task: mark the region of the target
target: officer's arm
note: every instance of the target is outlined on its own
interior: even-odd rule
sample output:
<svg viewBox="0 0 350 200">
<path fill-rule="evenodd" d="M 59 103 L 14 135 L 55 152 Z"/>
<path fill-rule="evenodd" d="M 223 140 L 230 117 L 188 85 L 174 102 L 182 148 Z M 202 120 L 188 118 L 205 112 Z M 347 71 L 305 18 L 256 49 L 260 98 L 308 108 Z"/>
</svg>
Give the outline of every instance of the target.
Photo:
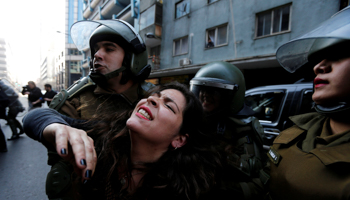
<svg viewBox="0 0 350 200">
<path fill-rule="evenodd" d="M 58 113 L 58 112 L 52 109 L 43 108 L 39 108 L 31 111 L 23 118 L 23 127 L 26 134 L 31 138 L 38 141 L 43 143 L 42 133 L 46 126 L 47 126 L 53 123 L 58 123 L 68 125 L 70 124 L 64 120 Z"/>
</svg>

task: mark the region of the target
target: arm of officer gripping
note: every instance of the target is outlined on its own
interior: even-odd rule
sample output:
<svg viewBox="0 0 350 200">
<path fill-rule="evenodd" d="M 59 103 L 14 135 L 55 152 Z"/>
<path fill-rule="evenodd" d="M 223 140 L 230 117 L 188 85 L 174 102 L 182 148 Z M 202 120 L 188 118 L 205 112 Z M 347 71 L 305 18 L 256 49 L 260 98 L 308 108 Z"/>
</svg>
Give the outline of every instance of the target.
<svg viewBox="0 0 350 200">
<path fill-rule="evenodd" d="M 80 93 L 90 86 L 94 86 L 95 84 L 90 78 L 90 77 L 86 76 L 88 77 L 84 77 L 72 85 L 66 90 L 63 90 L 59 93 L 55 95 L 50 105 L 50 108 L 57 110 L 57 111 L 61 109 L 61 108 L 64 104 L 66 100 L 71 98 Z"/>
</svg>

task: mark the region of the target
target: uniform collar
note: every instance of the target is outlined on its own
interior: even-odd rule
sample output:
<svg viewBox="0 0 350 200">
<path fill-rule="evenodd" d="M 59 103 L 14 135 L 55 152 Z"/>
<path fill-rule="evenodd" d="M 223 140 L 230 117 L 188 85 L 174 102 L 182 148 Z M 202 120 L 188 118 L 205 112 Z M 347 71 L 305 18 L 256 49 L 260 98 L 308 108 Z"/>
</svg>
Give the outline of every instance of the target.
<svg viewBox="0 0 350 200">
<path fill-rule="evenodd" d="M 350 139 L 350 130 L 340 134 L 334 135 L 329 135 L 329 118 L 318 113 L 310 113 L 291 117 L 289 118 L 298 126 L 303 129 L 308 131 L 306 137 L 302 143 L 302 147 L 303 151 L 308 152 L 315 155 L 323 164 L 328 165 L 336 163 L 341 163 L 343 162 L 350 163 L 350 158 L 345 152 L 350 152 L 350 147 L 349 143 Z M 315 147 L 316 140 L 323 140 L 326 144 L 318 148 Z"/>
</svg>

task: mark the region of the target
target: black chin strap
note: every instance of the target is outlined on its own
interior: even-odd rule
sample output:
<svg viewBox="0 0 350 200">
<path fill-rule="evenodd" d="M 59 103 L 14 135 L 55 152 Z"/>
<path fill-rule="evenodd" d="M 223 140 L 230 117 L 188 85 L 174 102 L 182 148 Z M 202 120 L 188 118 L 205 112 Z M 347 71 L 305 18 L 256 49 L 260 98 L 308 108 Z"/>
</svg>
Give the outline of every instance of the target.
<svg viewBox="0 0 350 200">
<path fill-rule="evenodd" d="M 122 67 L 112 72 L 108 73 L 104 75 L 100 73 L 93 71 L 90 72 L 90 75 L 89 75 L 93 82 L 94 82 L 100 86 L 100 87 L 104 88 L 108 88 L 108 80 L 115 77 L 118 77 L 120 72 L 124 72 L 126 69 L 126 67 L 122 66 Z"/>
<path fill-rule="evenodd" d="M 107 80 L 112 79 L 110 78 L 118 77 L 120 72 L 122 72 L 127 68 L 123 66 L 122 67 L 116 70 L 111 72 L 104 75 Z"/>
<path fill-rule="evenodd" d="M 344 102 L 339 102 L 338 104 L 326 106 L 324 105 L 317 105 L 316 103 L 315 107 L 316 111 L 327 116 L 332 118 L 336 118 L 340 117 L 349 116 L 350 112 L 350 106 L 348 103 Z"/>
</svg>

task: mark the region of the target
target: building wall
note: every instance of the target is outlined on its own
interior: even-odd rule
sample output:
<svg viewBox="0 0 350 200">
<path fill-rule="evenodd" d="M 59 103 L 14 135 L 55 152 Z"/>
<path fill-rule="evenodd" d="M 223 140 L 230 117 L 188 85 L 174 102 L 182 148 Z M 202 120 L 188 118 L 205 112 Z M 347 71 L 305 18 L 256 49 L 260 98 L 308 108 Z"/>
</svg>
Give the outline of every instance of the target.
<svg viewBox="0 0 350 200">
<path fill-rule="evenodd" d="M 83 0 L 66 0 L 65 11 L 65 34 L 65 42 L 64 51 L 63 55 L 59 55 L 56 59 L 57 59 L 56 70 L 57 74 L 56 75 L 56 82 L 58 82 L 58 86 L 55 88 L 58 90 L 66 89 L 67 88 L 81 77 L 81 72 L 71 71 L 71 64 L 74 62 L 78 62 L 80 63 L 83 58 L 82 54 L 77 56 L 75 55 L 71 55 L 71 50 L 76 50 L 76 47 L 70 36 L 70 29 L 73 24 L 77 21 L 83 20 L 83 14 L 82 16 L 83 8 Z"/>
<path fill-rule="evenodd" d="M 190 58 L 192 62 L 189 66 L 181 67 L 181 71 L 186 71 L 186 68 L 194 68 L 198 69 L 205 64 L 214 61 L 227 61 L 233 63 L 244 72 L 249 70 L 265 68 L 271 74 L 271 67 L 280 67 L 274 56 L 278 47 L 287 42 L 305 33 L 329 18 L 334 14 L 339 11 L 340 1 L 336 0 L 332 1 L 326 0 L 281 0 L 277 1 L 245 0 L 222 0 L 209 4 L 205 1 L 190 1 L 190 13 L 175 20 L 175 4 L 180 0 L 168 0 L 163 2 L 163 16 L 161 49 L 161 62 L 159 72 L 152 72 L 154 77 L 161 77 L 167 74 L 160 71 L 173 70 L 180 67 L 179 60 L 185 58 Z M 286 4 L 291 4 L 290 32 L 258 38 L 256 38 L 256 14 Z M 228 44 L 223 46 L 207 49 L 205 48 L 206 34 L 206 29 L 228 23 Z M 173 42 L 175 39 L 190 35 L 189 40 L 189 52 L 183 55 L 173 56 Z M 192 71 L 192 75 L 196 72 Z"/>
<path fill-rule="evenodd" d="M 173 40 L 193 33 L 192 42 L 191 59 L 193 64 L 201 64 L 217 60 L 228 60 L 249 57 L 274 54 L 279 46 L 313 28 L 331 16 L 338 11 L 339 5 L 338 1 L 319 0 L 311 0 L 307 1 L 301 0 L 290 1 L 290 0 L 269 1 L 249 0 L 251 1 L 240 0 L 236 1 L 226 0 L 222 0 L 208 5 L 206 1 L 191 1 L 190 6 L 190 14 L 175 20 L 175 4 L 178 0 L 171 0 L 163 2 L 163 22 L 161 68 L 169 68 L 178 66 L 178 60 L 189 55 L 173 56 Z M 255 23 L 256 13 L 286 4 L 292 2 L 292 9 L 291 32 L 257 39 L 255 37 Z M 228 45 L 216 48 L 209 49 L 205 49 L 205 41 L 206 29 L 220 25 L 228 23 L 229 34 L 228 35 Z M 236 41 L 236 54 L 235 52 L 234 41 Z M 233 9 L 233 16 L 231 9 L 231 5 Z"/>
<path fill-rule="evenodd" d="M 8 72 L 7 74 L 8 70 L 7 63 L 6 46 L 6 41 L 4 39 L 0 38 L 0 78 L 3 78 L 8 79 Z"/>
</svg>

